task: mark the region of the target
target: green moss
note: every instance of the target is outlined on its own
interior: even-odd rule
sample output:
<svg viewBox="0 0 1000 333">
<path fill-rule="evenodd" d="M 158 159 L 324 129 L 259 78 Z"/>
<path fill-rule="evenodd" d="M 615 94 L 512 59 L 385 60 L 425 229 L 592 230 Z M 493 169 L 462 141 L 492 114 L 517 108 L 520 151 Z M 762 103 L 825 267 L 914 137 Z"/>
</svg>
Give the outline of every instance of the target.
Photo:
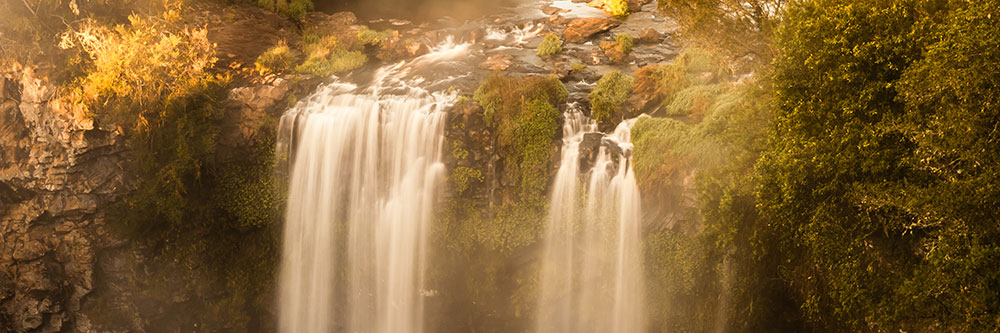
<svg viewBox="0 0 1000 333">
<path fill-rule="evenodd" d="M 269 49 L 258 57 L 254 64 L 257 71 L 263 75 L 271 73 L 282 73 L 287 72 L 292 69 L 298 61 L 298 56 L 293 53 L 284 41 L 280 41 L 277 45 Z"/>
<path fill-rule="evenodd" d="M 587 70 L 588 68 L 588 66 L 583 63 L 574 63 L 571 67 L 571 71 L 576 72 L 583 72 Z"/>
<path fill-rule="evenodd" d="M 465 192 L 469 187 L 471 181 L 483 181 L 483 176 L 481 171 L 467 167 L 457 167 L 452 174 L 452 180 L 455 185 L 455 189 L 456 193 L 461 194 Z"/>
<path fill-rule="evenodd" d="M 599 122 L 606 122 L 615 121 L 622 117 L 622 109 L 628 98 L 635 79 L 618 71 L 613 71 L 606 74 L 598 81 L 597 86 L 590 94 L 590 102 L 592 114 L 595 120 Z"/>
<path fill-rule="evenodd" d="M 240 229 L 258 228 L 281 219 L 285 196 L 277 182 L 273 168 L 275 164 L 274 144 L 268 139 L 250 148 L 251 152 L 244 156 L 250 156 L 249 162 L 245 157 L 236 158 L 223 168 L 215 196 L 221 209 L 234 219 L 236 227 Z"/>
<path fill-rule="evenodd" d="M 562 42 L 559 36 L 552 33 L 550 33 L 545 36 L 543 40 L 537 49 L 537 56 L 548 56 L 556 54 L 562 51 Z"/>
<path fill-rule="evenodd" d="M 468 151 L 461 147 L 461 145 L 458 141 L 454 141 L 456 142 L 453 142 L 453 156 L 456 160 L 460 162 L 465 160 L 468 157 L 469 153 Z"/>
</svg>

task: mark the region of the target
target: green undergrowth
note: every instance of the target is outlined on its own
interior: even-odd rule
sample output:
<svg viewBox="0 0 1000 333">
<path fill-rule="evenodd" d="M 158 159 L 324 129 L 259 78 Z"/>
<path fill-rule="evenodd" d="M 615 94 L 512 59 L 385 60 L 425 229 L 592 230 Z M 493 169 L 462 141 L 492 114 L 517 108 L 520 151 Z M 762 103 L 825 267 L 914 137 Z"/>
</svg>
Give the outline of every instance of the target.
<svg viewBox="0 0 1000 333">
<path fill-rule="evenodd" d="M 694 99 L 695 95 L 703 95 L 708 92 L 704 87 L 686 92 L 687 101 L 683 101 L 671 109 L 671 105 L 680 93 L 691 87 L 721 83 L 729 80 L 730 73 L 722 58 L 705 50 L 696 48 L 688 48 L 670 64 L 643 67 L 635 73 L 636 81 L 632 93 L 644 96 L 655 102 L 657 109 L 666 109 L 669 115 L 686 114 Z"/>
<path fill-rule="evenodd" d="M 323 77 L 350 71 L 364 66 L 368 61 L 368 56 L 361 50 L 367 45 L 379 45 L 387 40 L 389 32 L 377 32 L 362 26 L 357 35 L 335 35 L 330 31 L 312 28 L 306 29 L 302 36 L 302 47 L 301 51 L 291 49 L 284 41 L 280 41 L 257 58 L 254 65 L 256 70 L 262 75 L 273 73 L 286 73 L 291 72 L 314 75 Z"/>
</svg>

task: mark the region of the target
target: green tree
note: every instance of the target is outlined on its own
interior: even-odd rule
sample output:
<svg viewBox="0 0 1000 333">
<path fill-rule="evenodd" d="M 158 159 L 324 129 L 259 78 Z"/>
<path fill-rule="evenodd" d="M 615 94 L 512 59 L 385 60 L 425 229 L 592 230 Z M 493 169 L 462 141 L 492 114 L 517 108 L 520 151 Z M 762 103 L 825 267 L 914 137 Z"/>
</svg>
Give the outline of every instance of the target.
<svg viewBox="0 0 1000 333">
<path fill-rule="evenodd" d="M 773 41 L 774 34 L 781 22 L 783 12 L 790 1 L 786 0 L 661 0 L 658 4 L 660 10 L 678 21 L 681 35 L 689 41 L 728 55 L 732 58 L 753 57 L 757 64 L 766 64 L 772 59 L 776 52 Z"/>
</svg>

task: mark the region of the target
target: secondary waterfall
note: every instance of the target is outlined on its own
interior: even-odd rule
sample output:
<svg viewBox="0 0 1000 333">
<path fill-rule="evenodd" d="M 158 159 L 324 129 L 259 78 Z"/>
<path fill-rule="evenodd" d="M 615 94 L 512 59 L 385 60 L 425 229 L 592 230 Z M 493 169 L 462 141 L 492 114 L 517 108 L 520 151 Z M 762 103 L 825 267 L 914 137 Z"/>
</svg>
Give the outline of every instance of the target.
<svg viewBox="0 0 1000 333">
<path fill-rule="evenodd" d="M 289 191 L 279 292 L 279 329 L 283 332 L 421 332 L 423 327 L 422 290 L 433 204 L 446 172 L 441 161 L 445 114 L 442 109 L 451 105 L 456 98 L 454 94 L 430 93 L 415 86 L 424 80 L 421 76 L 405 82 L 409 69 L 462 53 L 455 44 L 410 61 L 378 70 L 371 88 L 360 91 L 354 85 L 339 83 L 327 85 L 286 113 L 281 120 L 279 151 L 291 156 Z"/>
<path fill-rule="evenodd" d="M 602 138 L 587 181 L 580 175 L 586 175 L 581 167 L 581 146 L 588 136 L 592 139 L 602 136 L 596 132 L 596 125 L 580 112 L 572 109 L 565 114 L 561 163 L 552 189 L 550 215 L 546 229 L 541 278 L 541 291 L 538 305 L 537 332 L 641 332 L 645 330 L 644 285 L 642 265 L 639 192 L 630 164 L 631 147 L 630 130 L 635 120 L 629 120 L 620 124 L 612 134 Z"/>
</svg>

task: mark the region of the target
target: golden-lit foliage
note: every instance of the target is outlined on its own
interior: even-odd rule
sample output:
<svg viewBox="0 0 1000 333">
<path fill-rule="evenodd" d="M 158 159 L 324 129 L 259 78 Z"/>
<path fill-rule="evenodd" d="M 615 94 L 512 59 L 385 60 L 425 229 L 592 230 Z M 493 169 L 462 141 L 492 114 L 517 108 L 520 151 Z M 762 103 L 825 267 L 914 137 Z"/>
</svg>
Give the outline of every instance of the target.
<svg viewBox="0 0 1000 333">
<path fill-rule="evenodd" d="M 225 81 L 208 71 L 216 61 L 214 45 L 207 40 L 207 29 L 187 26 L 180 22 L 180 13 L 174 8 L 154 18 L 145 18 L 137 15 L 129 16 L 129 24 L 109 27 L 91 21 L 63 34 L 59 47 L 66 49 L 78 49 L 86 58 L 84 75 L 73 84 L 67 97 L 72 104 L 84 108 L 87 114 L 102 116 L 107 116 L 106 120 L 131 128 L 143 128 L 156 118 L 161 118 L 165 109 L 163 105 L 173 99 L 183 98 L 199 87 L 211 81 Z"/>
<path fill-rule="evenodd" d="M 257 58 L 254 64 L 256 70 L 262 75 L 266 75 L 272 73 L 284 73 L 289 71 L 295 66 L 300 58 L 292 51 L 284 40 L 280 40 L 278 44 L 266 51 Z"/>
</svg>

